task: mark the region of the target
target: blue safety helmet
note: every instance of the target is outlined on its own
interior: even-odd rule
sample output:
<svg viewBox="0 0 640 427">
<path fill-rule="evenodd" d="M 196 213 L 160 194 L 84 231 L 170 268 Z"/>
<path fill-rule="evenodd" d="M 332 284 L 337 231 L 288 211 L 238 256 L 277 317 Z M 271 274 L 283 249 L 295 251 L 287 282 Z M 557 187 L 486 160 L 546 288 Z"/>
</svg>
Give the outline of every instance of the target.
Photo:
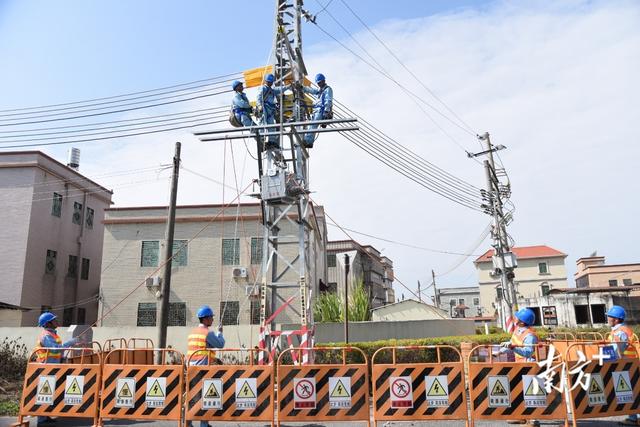
<svg viewBox="0 0 640 427">
<path fill-rule="evenodd" d="M 242 82 L 238 80 L 234 80 L 232 84 L 232 89 L 235 91 L 237 87 L 238 86 L 242 84 Z"/>
<path fill-rule="evenodd" d="M 625 319 L 626 313 L 623 307 L 615 305 L 614 305 L 607 311 L 606 315 L 609 317 L 618 318 L 616 319 L 624 320 Z"/>
<path fill-rule="evenodd" d="M 315 82 L 318 83 L 322 81 L 325 81 L 325 77 L 322 73 L 318 73 L 315 77 Z"/>
<path fill-rule="evenodd" d="M 197 312 L 197 317 L 200 318 L 212 317 L 214 316 L 214 312 L 213 311 L 209 306 L 205 305 L 200 308 Z"/>
<path fill-rule="evenodd" d="M 264 79 L 266 83 L 267 82 L 272 83 L 275 81 L 275 77 L 274 75 L 270 73 L 271 74 L 267 74 Z"/>
<path fill-rule="evenodd" d="M 528 326 L 534 325 L 535 321 L 535 314 L 531 309 L 527 308 L 524 308 L 519 310 L 515 313 L 515 317 L 520 321 L 524 323 Z"/>
<path fill-rule="evenodd" d="M 43 327 L 49 322 L 50 322 L 56 319 L 57 317 L 56 315 L 50 312 L 43 312 L 39 317 L 38 322 L 38 326 Z"/>
</svg>

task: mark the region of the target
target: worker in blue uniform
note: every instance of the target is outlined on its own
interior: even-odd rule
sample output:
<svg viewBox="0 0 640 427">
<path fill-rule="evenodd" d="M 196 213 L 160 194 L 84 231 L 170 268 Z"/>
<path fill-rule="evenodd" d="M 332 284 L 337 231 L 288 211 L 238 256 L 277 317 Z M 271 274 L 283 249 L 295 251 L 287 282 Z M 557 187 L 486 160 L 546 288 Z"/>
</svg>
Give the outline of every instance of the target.
<svg viewBox="0 0 640 427">
<path fill-rule="evenodd" d="M 278 97 L 290 87 L 288 86 L 280 86 L 274 87 L 275 77 L 273 74 L 267 74 L 264 79 L 264 83 L 259 92 L 257 98 L 256 106 L 258 112 L 261 116 L 260 123 L 266 125 L 275 124 L 277 119 L 278 109 L 277 97 Z M 279 137 L 276 135 L 270 135 L 266 143 L 266 148 L 279 148 Z M 273 133 L 277 132 L 277 128 L 267 128 L 266 132 Z"/>
<path fill-rule="evenodd" d="M 244 91 L 244 87 L 242 82 L 236 79 L 232 84 L 232 88 L 235 93 L 232 102 L 232 109 L 236 119 L 240 123 L 244 126 L 255 126 L 255 124 L 251 117 L 252 107 Z"/>
<path fill-rule="evenodd" d="M 325 83 L 325 76 L 320 73 L 315 76 L 315 81 L 319 88 L 303 87 L 304 92 L 316 96 L 316 100 L 313 105 L 313 111 L 312 120 L 316 121 L 320 120 L 331 119 L 333 116 L 332 112 L 333 102 L 333 91 L 331 87 Z M 312 148 L 316 137 L 316 133 L 305 133 L 304 138 L 305 146 L 308 148 Z M 316 129 L 320 126 L 317 124 L 309 125 L 309 129 Z"/>
</svg>

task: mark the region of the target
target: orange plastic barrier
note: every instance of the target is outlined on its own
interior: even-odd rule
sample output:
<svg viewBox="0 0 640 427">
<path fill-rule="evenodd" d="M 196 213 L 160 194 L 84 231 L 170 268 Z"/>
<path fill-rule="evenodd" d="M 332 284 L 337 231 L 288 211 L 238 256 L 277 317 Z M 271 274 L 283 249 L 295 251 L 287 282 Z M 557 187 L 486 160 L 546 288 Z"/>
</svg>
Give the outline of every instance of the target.
<svg viewBox="0 0 640 427">
<path fill-rule="evenodd" d="M 602 333 L 598 332 L 577 332 L 576 335 L 576 340 L 579 341 L 603 341 L 604 337 Z"/>
<path fill-rule="evenodd" d="M 571 390 L 569 394 L 573 417 L 573 427 L 577 427 L 577 419 L 598 418 L 624 415 L 637 414 L 640 410 L 640 361 L 637 356 L 627 358 L 621 358 L 615 361 L 603 361 L 588 359 L 592 361 L 580 369 L 581 373 L 568 374 L 568 385 Z M 582 351 L 585 347 L 593 347 L 587 350 L 592 354 L 600 354 L 603 347 L 613 344 L 605 341 L 585 343 L 577 343 L 569 347 L 567 351 L 567 357 L 574 362 L 568 362 L 567 373 L 578 363 L 574 357 L 578 350 Z"/>
<path fill-rule="evenodd" d="M 285 350 L 279 355 L 277 369 L 278 393 L 278 426 L 285 421 L 303 422 L 334 421 L 365 421 L 370 427 L 368 365 L 366 356 L 360 349 L 352 347 L 317 347 L 313 348 L 293 348 Z M 296 352 L 298 357 L 293 360 L 301 360 L 304 351 L 310 352 L 311 360 L 319 360 L 318 356 L 324 352 L 341 352 L 342 363 L 292 365 L 284 359 L 292 356 L 292 352 Z M 346 360 L 349 353 L 359 353 L 364 363 L 347 363 Z"/>
<path fill-rule="evenodd" d="M 103 369 L 103 377 L 101 393 L 100 420 L 109 419 L 152 420 L 176 420 L 180 426 L 183 395 L 183 355 L 177 351 L 165 349 L 114 349 L 104 358 Z M 151 353 L 151 360 L 155 354 L 160 354 L 161 364 L 142 364 L 133 362 L 142 358 L 136 356 L 136 352 Z"/>
<path fill-rule="evenodd" d="M 547 393 L 543 380 L 536 376 L 544 371 L 535 361 L 519 362 L 499 362 L 494 355 L 497 346 L 489 346 L 483 345 L 475 347 L 470 353 L 468 362 L 469 376 L 469 390 L 471 406 L 471 425 L 474 426 L 474 420 L 529 420 L 556 419 L 563 420 L 568 427 L 567 414 L 563 394 L 554 389 Z M 547 357 L 548 351 L 548 344 L 538 344 L 535 349 L 536 359 L 541 360 Z M 557 387 L 560 387 L 560 378 L 557 374 L 552 383 Z M 561 363 L 561 356 L 556 353 L 553 365 Z"/>
<path fill-rule="evenodd" d="M 468 416 L 463 361 L 459 351 L 452 346 L 402 346 L 400 347 L 383 347 L 376 351 L 372 358 L 372 375 L 374 410 L 374 426 L 380 421 L 448 420 L 465 420 L 468 426 Z M 435 362 L 397 363 L 397 350 L 417 352 L 435 350 Z M 391 363 L 378 363 L 381 353 L 392 352 Z M 443 348 L 455 356 L 453 361 L 443 361 L 441 354 Z"/>
<path fill-rule="evenodd" d="M 547 340 L 550 341 L 575 341 L 576 339 L 574 335 L 568 332 L 560 332 L 552 331 L 554 332 L 549 332 L 547 335 Z"/>
<path fill-rule="evenodd" d="M 64 350 L 49 348 L 43 348 L 32 351 L 29 361 L 38 353 L 48 357 L 51 351 L 62 351 L 66 354 L 70 351 L 77 351 L 81 354 L 78 363 L 47 363 L 28 362 L 24 382 L 19 414 L 16 426 L 28 426 L 30 421 L 24 421 L 25 416 L 79 417 L 93 419 L 96 426 L 98 422 L 98 401 L 101 378 L 101 355 L 88 348 L 69 348 Z M 87 355 L 86 360 L 82 355 Z"/>
<path fill-rule="evenodd" d="M 234 352 L 248 354 L 243 364 L 234 364 L 214 365 L 214 359 L 211 355 L 211 350 L 201 350 L 192 354 L 187 361 L 185 421 L 201 420 L 211 421 L 254 422 L 269 422 L 273 427 L 274 403 L 274 370 L 273 365 L 257 365 L 257 354 L 264 351 L 267 361 L 270 357 L 266 350 L 252 349 L 215 349 L 217 356 L 222 359 Z M 204 354 L 207 356 L 207 365 L 191 365 L 191 359 Z"/>
</svg>

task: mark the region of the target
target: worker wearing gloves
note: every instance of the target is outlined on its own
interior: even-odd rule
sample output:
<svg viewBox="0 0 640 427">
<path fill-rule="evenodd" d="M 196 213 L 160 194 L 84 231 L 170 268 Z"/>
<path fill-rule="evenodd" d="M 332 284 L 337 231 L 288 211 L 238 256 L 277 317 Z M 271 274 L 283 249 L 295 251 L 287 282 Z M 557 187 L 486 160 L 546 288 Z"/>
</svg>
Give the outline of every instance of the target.
<svg viewBox="0 0 640 427">
<path fill-rule="evenodd" d="M 232 88 L 235 93 L 232 102 L 232 111 L 235 118 L 242 126 L 256 126 L 251 117 L 252 108 L 246 95 L 244 92 L 244 87 L 242 82 L 236 79 L 232 84 Z"/>
<path fill-rule="evenodd" d="M 523 308 L 514 313 L 517 320 L 517 328 L 514 332 L 510 341 L 502 344 L 504 352 L 510 350 L 514 352 L 516 362 L 534 362 L 536 358 L 536 346 L 539 342 L 539 338 L 532 326 L 535 322 L 535 314 L 530 308 Z M 538 426 L 541 424 L 536 420 L 516 420 L 507 422 L 510 424 L 528 424 L 532 426 Z"/>
<path fill-rule="evenodd" d="M 274 87 L 275 78 L 273 74 L 267 74 L 264 79 L 264 84 L 261 88 L 258 94 L 256 103 L 257 115 L 260 114 L 260 124 L 266 125 L 275 124 L 278 111 L 277 104 L 277 98 L 290 87 L 288 86 L 284 86 Z M 271 135 L 266 144 L 266 148 L 279 148 L 279 139 L 277 135 Z M 278 129 L 274 128 L 267 128 L 266 132 L 276 133 Z"/>
<path fill-rule="evenodd" d="M 333 91 L 331 87 L 326 84 L 325 76 L 320 73 L 315 76 L 315 81 L 319 88 L 303 87 L 304 92 L 316 96 L 316 100 L 313 105 L 313 111 L 312 120 L 316 121 L 321 120 L 325 120 L 333 118 L 332 108 L 333 106 Z M 304 136 L 305 146 L 308 148 L 312 148 L 316 137 L 316 133 L 306 133 Z M 319 124 L 309 125 L 309 129 L 314 129 L 318 128 Z"/>
<path fill-rule="evenodd" d="M 43 328 L 38 340 L 36 347 L 36 363 L 61 363 L 63 350 L 47 350 L 50 349 L 60 349 L 74 346 L 78 342 L 77 338 L 73 338 L 63 343 L 60 337 L 57 333 L 57 329 L 59 326 L 56 315 L 50 312 L 45 312 L 40 315 L 38 322 L 38 326 Z M 50 417 L 44 416 L 38 416 L 37 421 L 37 425 L 45 425 L 57 422 Z"/>
<path fill-rule="evenodd" d="M 205 349 L 216 348 L 223 348 L 225 344 L 225 340 L 222 333 L 222 328 L 220 325 L 217 332 L 210 331 L 209 328 L 213 323 L 214 312 L 209 306 L 205 305 L 200 308 L 197 312 L 200 324 L 192 330 L 188 337 L 188 348 L 187 359 L 191 365 L 207 365 L 210 358 L 215 358 L 215 351 L 205 351 Z M 200 427 L 207 427 L 210 425 L 205 421 L 200 421 Z M 190 421 L 187 426 L 192 427 L 192 423 Z"/>
<path fill-rule="evenodd" d="M 626 315 L 625 309 L 621 306 L 613 305 L 607 312 L 608 323 L 611 328 L 611 332 L 608 336 L 608 341 L 615 343 L 611 345 L 613 352 L 608 352 L 608 354 L 613 354 L 616 359 L 621 358 L 636 358 L 638 356 L 633 345 L 634 335 L 633 330 L 624 323 Z M 637 414 L 630 414 L 625 420 L 620 422 L 621 425 L 627 425 L 636 426 L 640 425 Z"/>
</svg>

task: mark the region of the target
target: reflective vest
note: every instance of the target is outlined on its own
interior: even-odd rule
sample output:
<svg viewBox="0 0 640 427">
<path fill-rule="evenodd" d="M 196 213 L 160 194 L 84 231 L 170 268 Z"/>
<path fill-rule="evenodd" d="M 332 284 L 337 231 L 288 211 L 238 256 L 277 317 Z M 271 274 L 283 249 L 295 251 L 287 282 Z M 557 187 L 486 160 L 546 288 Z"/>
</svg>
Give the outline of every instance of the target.
<svg viewBox="0 0 640 427">
<path fill-rule="evenodd" d="M 637 337 L 634 333 L 632 329 L 627 326 L 623 324 L 618 327 L 615 332 L 619 331 L 623 332 L 627 335 L 628 339 L 628 344 L 625 350 L 620 357 L 635 358 L 639 357 L 635 347 L 637 341 Z M 614 335 L 614 331 L 608 335 L 608 341 L 613 342 L 620 342 L 617 336 Z"/>
<path fill-rule="evenodd" d="M 46 335 L 51 336 L 60 347 L 62 347 L 62 340 L 54 330 L 43 329 L 37 342 L 36 347 L 36 363 L 60 363 L 62 355 L 62 350 L 44 350 L 43 340 Z"/>
<path fill-rule="evenodd" d="M 524 344 L 525 339 L 530 335 L 533 335 L 537 341 L 540 341 L 534 329 L 530 327 L 528 328 L 517 328 L 513 334 L 511 340 L 511 344 L 517 347 L 531 347 L 534 351 L 530 358 L 526 358 L 516 353 L 515 354 L 516 361 L 522 362 L 528 359 L 531 360 L 535 360 L 535 347 L 531 346 L 528 346 Z"/>
<path fill-rule="evenodd" d="M 213 351 L 204 351 L 207 345 L 206 340 L 207 335 L 209 332 L 208 328 L 204 326 L 198 326 L 192 330 L 188 337 L 188 346 L 187 361 L 191 356 L 190 363 L 195 364 L 206 364 L 208 357 L 214 358 L 217 352 Z M 195 353 L 196 353 L 192 358 L 191 355 Z"/>
</svg>

